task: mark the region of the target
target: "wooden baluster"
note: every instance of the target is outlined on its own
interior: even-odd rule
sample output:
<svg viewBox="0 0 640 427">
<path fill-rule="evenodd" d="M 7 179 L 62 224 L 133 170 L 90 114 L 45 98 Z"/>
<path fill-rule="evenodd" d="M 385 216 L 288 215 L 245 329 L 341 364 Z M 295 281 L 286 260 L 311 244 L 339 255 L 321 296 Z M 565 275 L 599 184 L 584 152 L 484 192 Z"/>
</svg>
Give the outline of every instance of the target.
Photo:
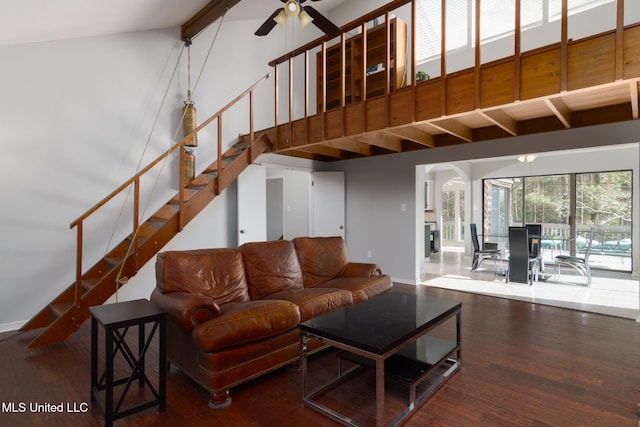
<svg viewBox="0 0 640 427">
<path fill-rule="evenodd" d="M 568 0 L 562 0 L 561 25 L 561 53 L 560 76 L 560 88 L 561 92 L 567 91 L 568 87 Z"/>
<path fill-rule="evenodd" d="M 250 141 L 249 146 L 249 154 L 250 162 L 253 162 L 255 160 L 254 147 L 254 110 L 253 89 L 249 94 L 249 116 L 250 128 L 249 137 Z"/>
<path fill-rule="evenodd" d="M 293 75 L 294 71 L 293 64 L 293 55 L 291 55 L 288 60 L 289 82 L 288 89 L 289 93 L 288 100 L 288 119 L 289 123 L 288 130 L 288 146 L 291 147 L 293 146 L 293 84 Z"/>
<path fill-rule="evenodd" d="M 178 227 L 181 232 L 185 226 L 183 222 L 184 218 L 184 201 L 185 181 L 184 177 L 185 169 L 184 160 L 185 162 L 185 148 L 183 144 L 181 144 L 180 149 L 180 156 L 179 189 L 179 222 Z"/>
<path fill-rule="evenodd" d="M 624 55 L 624 0 L 617 0 L 616 21 L 616 31 L 615 54 L 615 80 L 619 80 L 623 79 Z"/>
<path fill-rule="evenodd" d="M 76 265 L 76 275 L 75 298 L 75 307 L 78 308 L 79 307 L 82 294 L 82 264 L 83 242 L 83 222 L 81 221 L 76 224 L 77 230 L 77 242 Z"/>
<path fill-rule="evenodd" d="M 515 21 L 515 29 L 514 52 L 514 67 L 513 90 L 513 100 L 515 101 L 520 100 L 521 72 L 521 4 L 521 0 L 516 0 Z"/>
<path fill-rule="evenodd" d="M 279 120 L 279 85 L 278 87 L 279 79 L 278 67 L 277 63 L 274 66 L 274 118 L 275 144 L 278 149 L 280 147 L 279 140 L 279 134 L 278 130 Z"/>
<path fill-rule="evenodd" d="M 139 219 L 140 185 L 140 181 L 138 177 L 134 183 L 134 199 L 133 222 L 133 231 L 132 254 L 134 257 L 133 266 L 134 264 L 134 270 L 137 271 L 139 266 L 138 265 L 138 239 Z"/>
</svg>

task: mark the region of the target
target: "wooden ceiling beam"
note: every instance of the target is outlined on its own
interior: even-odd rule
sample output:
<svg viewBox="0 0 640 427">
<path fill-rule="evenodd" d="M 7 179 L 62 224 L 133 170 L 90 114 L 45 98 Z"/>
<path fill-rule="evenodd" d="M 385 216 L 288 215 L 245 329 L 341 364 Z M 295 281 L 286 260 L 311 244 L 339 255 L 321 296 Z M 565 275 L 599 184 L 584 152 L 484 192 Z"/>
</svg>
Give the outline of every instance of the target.
<svg viewBox="0 0 640 427">
<path fill-rule="evenodd" d="M 443 119 L 445 120 L 431 121 L 429 124 L 434 127 L 435 127 L 444 132 L 452 135 L 458 138 L 468 142 L 473 142 L 472 129 L 469 127 L 464 125 L 453 119 Z"/>
<path fill-rule="evenodd" d="M 562 98 L 545 98 L 544 100 L 546 104 L 553 113 L 561 122 L 565 128 L 570 129 L 571 127 L 571 112 L 570 110 Z"/>
<path fill-rule="evenodd" d="M 372 155 L 371 145 L 350 138 L 348 139 L 344 138 L 339 140 L 329 141 L 324 143 L 321 145 L 355 153 L 361 155 L 368 156 Z"/>
<path fill-rule="evenodd" d="M 354 138 L 353 139 L 363 143 L 378 147 L 394 152 L 403 152 L 402 142 L 401 138 L 394 135 L 387 134 L 386 132 L 376 132 L 369 134 L 364 134 Z"/>
<path fill-rule="evenodd" d="M 225 15 L 228 10 L 241 0 L 211 0 L 208 4 L 181 26 L 181 39 L 184 41 L 191 40 L 197 36 L 201 32 L 218 19 Z"/>
<path fill-rule="evenodd" d="M 406 126 L 408 127 L 388 129 L 386 132 L 393 135 L 431 148 L 435 147 L 435 141 L 433 135 L 412 126 Z"/>
<path fill-rule="evenodd" d="M 478 110 L 478 113 L 503 130 L 513 136 L 517 136 L 517 122 L 510 116 L 502 110 L 494 110 L 486 111 Z"/>
<path fill-rule="evenodd" d="M 351 158 L 342 149 L 326 146 L 319 144 L 297 147 L 295 151 L 302 151 L 323 156 L 341 160 Z"/>
<path fill-rule="evenodd" d="M 632 114 L 633 119 L 638 119 L 640 115 L 639 111 L 640 109 L 639 102 L 638 81 L 633 80 L 629 82 L 630 88 L 630 94 Z"/>
</svg>

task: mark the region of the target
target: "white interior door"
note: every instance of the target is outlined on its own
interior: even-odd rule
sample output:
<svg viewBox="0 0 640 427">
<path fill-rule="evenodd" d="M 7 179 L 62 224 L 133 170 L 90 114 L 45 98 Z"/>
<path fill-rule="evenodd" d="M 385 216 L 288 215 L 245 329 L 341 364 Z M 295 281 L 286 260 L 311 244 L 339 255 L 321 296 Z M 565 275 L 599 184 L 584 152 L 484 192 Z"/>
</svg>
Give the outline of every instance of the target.
<svg viewBox="0 0 640 427">
<path fill-rule="evenodd" d="M 237 183 L 237 212 L 238 234 L 238 246 L 247 242 L 266 241 L 267 232 L 266 219 L 266 171 L 262 166 L 254 165 L 248 165 L 250 166 L 239 175 Z"/>
<path fill-rule="evenodd" d="M 313 235 L 316 236 L 338 236 L 345 237 L 345 185 L 344 172 L 339 171 L 337 172 L 313 172 Z"/>
</svg>

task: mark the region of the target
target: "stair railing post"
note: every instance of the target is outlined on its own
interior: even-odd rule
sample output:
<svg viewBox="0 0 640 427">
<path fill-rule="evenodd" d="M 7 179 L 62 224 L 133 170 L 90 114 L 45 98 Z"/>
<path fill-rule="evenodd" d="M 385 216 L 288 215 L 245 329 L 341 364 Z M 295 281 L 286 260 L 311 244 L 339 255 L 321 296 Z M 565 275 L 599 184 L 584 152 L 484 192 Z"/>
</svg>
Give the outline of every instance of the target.
<svg viewBox="0 0 640 427">
<path fill-rule="evenodd" d="M 82 263 L 83 241 L 83 222 L 81 221 L 76 225 L 77 229 L 77 242 L 76 265 L 76 280 L 75 293 L 74 304 L 77 309 L 80 305 L 80 301 L 82 294 Z"/>
<path fill-rule="evenodd" d="M 249 119 L 250 133 L 249 131 L 250 139 L 249 151 L 250 157 L 249 156 L 251 164 L 255 160 L 254 153 L 254 106 L 253 108 L 254 103 L 253 90 L 251 90 L 249 94 Z"/>
<path fill-rule="evenodd" d="M 184 144 L 181 144 L 179 152 L 180 152 L 180 157 L 179 188 L 179 230 L 182 231 L 184 227 L 184 203 L 185 179 L 184 175 L 185 171 L 185 167 L 184 163 L 185 157 L 185 149 Z"/>
<path fill-rule="evenodd" d="M 138 271 L 138 240 L 139 218 L 140 187 L 140 180 L 141 179 L 137 178 L 134 183 L 134 198 L 133 221 L 133 240 L 131 248 L 133 257 L 134 271 Z"/>
<path fill-rule="evenodd" d="M 217 154 L 218 176 L 218 185 L 216 189 L 216 194 L 220 194 L 221 190 L 222 177 L 223 173 L 224 166 L 222 160 L 222 112 L 217 119 Z"/>
</svg>

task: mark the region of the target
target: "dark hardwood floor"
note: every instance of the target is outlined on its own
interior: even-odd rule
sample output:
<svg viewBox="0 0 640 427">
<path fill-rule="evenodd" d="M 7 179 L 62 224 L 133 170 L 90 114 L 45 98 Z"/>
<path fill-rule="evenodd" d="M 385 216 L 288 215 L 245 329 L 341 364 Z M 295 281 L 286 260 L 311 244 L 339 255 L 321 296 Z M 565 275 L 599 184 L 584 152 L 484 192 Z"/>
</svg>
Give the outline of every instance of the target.
<svg viewBox="0 0 640 427">
<path fill-rule="evenodd" d="M 638 426 L 637 406 L 640 399 L 640 325 L 632 320 L 486 296 L 433 288 L 396 285 L 396 289 L 403 292 L 416 292 L 462 302 L 462 369 L 405 423 L 410 426 Z M 14 335 L 7 333 L 0 335 L 0 405 L 0 426 L 103 426 L 104 419 L 96 405 L 89 405 L 89 412 L 31 413 L 28 405 L 39 403 L 81 405 L 89 402 L 90 336 L 88 323 L 65 343 L 37 350 L 26 350 L 33 334 Z M 268 426 L 272 425 L 333 426 L 333 422 L 311 410 L 302 407 L 300 401 L 300 373 L 283 369 L 233 389 L 231 406 L 222 410 L 208 409 L 208 394 L 173 366 L 167 380 L 167 409 L 163 414 L 152 408 L 117 421 L 115 426 L 194 426 L 205 425 L 228 426 Z M 27 405 L 26 413 L 7 412 L 10 403 Z M 342 400 L 357 407 L 359 395 L 345 393 Z M 332 363 L 332 354 L 322 354 L 313 363 Z M 157 367 L 157 354 L 154 345 L 147 367 Z M 125 362 L 118 361 L 121 369 Z"/>
</svg>

